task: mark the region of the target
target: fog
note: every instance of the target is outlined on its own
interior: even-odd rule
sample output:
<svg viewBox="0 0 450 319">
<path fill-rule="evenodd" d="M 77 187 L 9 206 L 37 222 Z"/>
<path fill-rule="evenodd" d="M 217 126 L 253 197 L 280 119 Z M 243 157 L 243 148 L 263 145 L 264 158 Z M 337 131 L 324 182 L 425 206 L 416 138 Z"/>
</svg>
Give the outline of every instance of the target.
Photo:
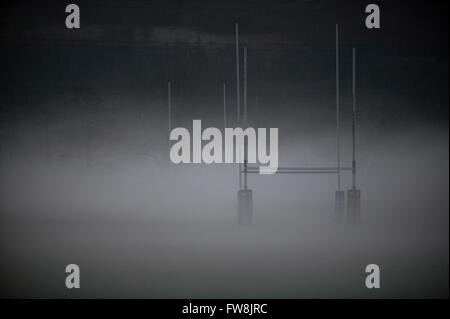
<svg viewBox="0 0 450 319">
<path fill-rule="evenodd" d="M 253 222 L 250 226 L 237 225 L 238 168 L 236 164 L 171 164 L 168 155 L 168 145 L 160 145 L 159 163 L 145 155 L 123 161 L 118 166 L 98 165 L 86 166 L 83 160 L 50 166 L 35 159 L 9 162 L 4 159 L 1 184 L 2 204 L 1 276 L 3 297 L 121 297 L 180 298 L 239 297 L 257 298 L 432 297 L 448 297 L 448 132 L 430 129 L 420 132 L 403 130 L 380 141 L 369 140 L 367 131 L 362 126 L 359 131 L 357 185 L 362 191 L 362 220 L 359 226 L 336 222 L 333 210 L 336 179 L 335 174 L 249 175 L 249 188 L 253 190 L 254 203 Z M 332 166 L 335 160 L 334 131 L 327 131 L 322 137 L 306 136 L 280 141 L 280 165 Z M 377 263 L 382 270 L 381 289 L 375 292 L 364 288 L 365 265 Z M 76 262 L 81 268 L 81 290 L 69 291 L 64 287 L 65 265 Z M 348 134 L 343 135 L 343 165 L 349 162 L 350 148 Z M 350 172 L 343 172 L 343 189 L 351 186 Z"/>
<path fill-rule="evenodd" d="M 349 298 L 448 298 L 449 242 L 448 23 L 447 8 L 439 2 L 383 2 L 382 31 L 363 29 L 361 15 L 364 3 L 315 1 L 252 2 L 196 2 L 190 6 L 153 1 L 108 1 L 108 5 L 80 0 L 82 28 L 69 34 L 64 25 L 64 4 L 46 3 L 9 4 L 1 11 L 0 54 L 0 297 L 61 298 Z M 171 82 L 172 127 L 192 128 L 192 119 L 202 119 L 202 126 L 223 129 L 223 83 L 226 87 L 227 127 L 237 126 L 234 26 L 240 22 L 241 59 L 243 46 L 248 47 L 248 108 L 249 126 L 279 129 L 279 167 L 336 167 L 336 142 L 335 25 L 339 22 L 341 165 L 351 167 L 352 48 L 356 48 L 357 133 L 356 138 L 357 186 L 361 191 L 361 221 L 359 225 L 336 221 L 333 204 L 338 181 L 335 174 L 305 174 L 249 175 L 249 186 L 253 193 L 253 223 L 239 226 L 237 216 L 238 168 L 236 164 L 172 164 L 169 157 L 167 86 Z M 381 290 L 365 288 L 365 266 L 374 263 L 381 267 Z M 81 289 L 65 288 L 65 266 L 72 263 L 81 266 Z M 351 188 L 351 172 L 343 171 L 342 190 Z"/>
</svg>

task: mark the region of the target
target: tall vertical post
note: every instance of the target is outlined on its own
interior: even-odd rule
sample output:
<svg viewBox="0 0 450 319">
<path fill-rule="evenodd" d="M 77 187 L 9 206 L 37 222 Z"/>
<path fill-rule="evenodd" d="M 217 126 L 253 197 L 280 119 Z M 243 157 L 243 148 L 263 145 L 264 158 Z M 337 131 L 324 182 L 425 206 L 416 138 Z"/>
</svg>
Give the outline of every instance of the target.
<svg viewBox="0 0 450 319">
<path fill-rule="evenodd" d="M 169 135 L 170 137 L 171 127 L 171 83 L 169 80 L 168 85 L 168 125 Z"/>
<path fill-rule="evenodd" d="M 237 127 L 240 127 L 240 119 L 241 115 L 240 106 L 240 86 L 239 75 L 240 71 L 239 64 L 239 28 L 237 22 L 235 28 L 236 50 L 236 70 L 237 98 Z M 242 164 L 238 163 L 239 175 L 239 189 L 243 188 L 242 187 L 241 182 L 241 165 Z M 240 158 L 240 154 L 238 153 L 237 155 L 239 159 Z M 236 148 L 239 150 L 240 148 L 241 147 Z"/>
<path fill-rule="evenodd" d="M 360 222 L 361 200 L 361 191 L 356 188 L 356 51 L 354 47 L 352 50 L 352 98 L 353 102 L 352 109 L 352 188 L 347 191 L 347 216 L 349 223 L 353 224 L 357 224 Z"/>
<path fill-rule="evenodd" d="M 226 113 L 226 85 L 227 84 L 223 83 L 223 107 L 224 123 L 224 134 L 225 132 L 227 118 Z"/>
<path fill-rule="evenodd" d="M 247 121 L 247 96 L 248 98 L 247 91 L 247 49 L 245 46 L 244 51 L 244 129 L 246 129 L 248 124 Z M 247 168 L 248 162 L 247 164 L 248 158 L 248 139 L 247 141 L 244 137 L 244 188 L 246 191 L 247 187 Z"/>
<path fill-rule="evenodd" d="M 352 189 L 356 189 L 356 145 L 355 141 L 356 111 L 356 93 L 355 89 L 356 83 L 356 65 L 355 61 L 356 57 L 356 52 L 354 47 L 352 50 L 352 101 L 353 99 L 352 108 Z"/>
<path fill-rule="evenodd" d="M 244 189 L 242 189 L 242 166 L 239 162 L 239 180 L 238 203 L 238 218 L 239 224 L 244 225 L 250 225 L 252 218 L 252 213 L 253 209 L 252 204 L 252 191 L 247 188 L 247 165 L 246 161 L 247 157 L 245 139 L 244 142 Z M 240 95 L 239 86 L 239 54 L 238 31 L 238 26 L 236 23 L 236 62 L 237 84 L 237 102 L 238 112 L 237 117 L 238 123 L 238 127 L 241 127 Z M 244 48 L 244 128 L 247 124 L 247 54 L 247 50 L 248 49 Z M 241 154 L 238 152 L 238 158 L 241 159 Z M 238 150 L 240 149 L 240 145 L 238 145 Z"/>
<path fill-rule="evenodd" d="M 345 206 L 345 192 L 341 190 L 341 180 L 340 151 L 340 127 L 339 92 L 339 33 L 338 24 L 336 24 L 335 36 L 336 36 L 336 72 L 336 134 L 337 168 L 337 190 L 335 194 L 335 212 L 337 221 L 341 220 L 344 214 Z"/>
<path fill-rule="evenodd" d="M 339 46 L 338 42 L 339 38 L 338 30 L 338 26 L 336 23 L 336 138 L 337 160 L 337 189 L 339 192 L 341 187 L 340 172 L 340 121 L 339 98 Z"/>
<path fill-rule="evenodd" d="M 170 152 L 171 140 L 170 141 L 171 127 L 172 123 L 171 122 L 171 101 L 171 83 L 172 82 L 168 81 L 168 133 L 169 137 L 168 142 L 169 154 Z"/>
</svg>

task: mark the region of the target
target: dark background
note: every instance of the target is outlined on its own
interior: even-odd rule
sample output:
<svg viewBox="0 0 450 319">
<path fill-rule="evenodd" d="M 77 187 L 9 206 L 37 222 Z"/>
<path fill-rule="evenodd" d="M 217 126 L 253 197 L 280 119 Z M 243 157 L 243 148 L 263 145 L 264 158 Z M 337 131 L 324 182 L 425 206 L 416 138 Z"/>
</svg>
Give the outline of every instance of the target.
<svg viewBox="0 0 450 319">
<path fill-rule="evenodd" d="M 77 1 L 81 11 L 81 29 L 65 29 L 65 1 L 18 1 L 2 3 L 1 14 L 0 90 L 1 94 L 0 155 L 1 280 L 3 297 L 252 297 L 448 297 L 448 3 L 444 1 L 376 1 L 381 10 L 381 30 L 365 28 L 365 1 Z M 171 165 L 168 154 L 167 81 L 172 83 L 173 126 L 191 127 L 193 119 L 202 119 L 203 126 L 223 127 L 222 84 L 227 86 L 228 126 L 235 126 L 236 95 L 234 25 L 239 22 L 241 47 L 248 47 L 248 86 L 249 124 L 255 127 L 279 127 L 280 166 L 329 166 L 335 164 L 335 25 L 339 23 L 342 145 L 342 160 L 345 166 L 351 159 L 351 49 L 357 48 L 357 139 L 358 183 L 363 195 L 363 223 L 360 228 L 344 228 L 333 223 L 334 176 L 250 176 L 255 202 L 254 225 L 245 231 L 235 225 L 237 167 L 228 165 Z M 363 285 L 365 264 L 379 263 L 386 278 L 384 289 L 370 293 Z M 83 288 L 75 292 L 64 289 L 65 264 L 79 262 L 83 275 Z M 351 183 L 347 173 L 343 181 L 345 190 Z"/>
</svg>

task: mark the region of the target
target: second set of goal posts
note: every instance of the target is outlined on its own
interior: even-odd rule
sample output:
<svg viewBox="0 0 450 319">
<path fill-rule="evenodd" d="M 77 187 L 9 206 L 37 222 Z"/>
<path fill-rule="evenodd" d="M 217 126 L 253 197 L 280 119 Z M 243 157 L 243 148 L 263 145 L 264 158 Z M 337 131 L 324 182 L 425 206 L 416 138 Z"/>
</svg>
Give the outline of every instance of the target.
<svg viewBox="0 0 450 319">
<path fill-rule="evenodd" d="M 352 171 L 352 187 L 347 192 L 347 218 L 350 223 L 359 223 L 361 206 L 361 191 L 356 188 L 356 87 L 356 49 L 352 48 L 352 154 L 352 163 L 351 167 L 345 167 L 341 166 L 340 150 L 340 125 L 339 80 L 339 27 L 336 23 L 335 33 L 336 73 L 336 161 L 336 167 L 278 167 L 277 171 L 272 173 L 279 174 L 337 174 L 337 189 L 335 193 L 335 212 L 338 222 L 343 218 L 345 210 L 345 192 L 341 190 L 341 171 Z M 259 167 L 248 166 L 247 155 L 247 149 L 245 149 L 245 155 L 243 167 L 239 163 L 239 180 L 238 203 L 238 218 L 240 224 L 250 224 L 252 220 L 253 210 L 253 191 L 247 187 L 247 173 L 260 173 Z M 244 128 L 247 124 L 247 96 L 246 92 L 247 82 L 247 58 L 245 49 L 244 57 Z M 237 78 L 239 83 L 239 76 L 238 33 L 238 28 L 236 24 L 236 52 Z M 239 95 L 239 85 L 238 83 L 238 122 L 240 122 Z M 242 186 L 242 175 L 244 181 Z"/>
</svg>

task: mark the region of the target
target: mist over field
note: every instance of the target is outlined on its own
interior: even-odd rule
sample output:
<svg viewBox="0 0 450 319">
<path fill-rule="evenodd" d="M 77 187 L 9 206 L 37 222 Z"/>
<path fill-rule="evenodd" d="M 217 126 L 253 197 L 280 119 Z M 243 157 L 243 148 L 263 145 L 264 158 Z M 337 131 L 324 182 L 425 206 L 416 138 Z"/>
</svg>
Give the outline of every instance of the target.
<svg viewBox="0 0 450 319">
<path fill-rule="evenodd" d="M 2 16 L 0 79 L 1 104 L 0 140 L 0 297 L 62 298 L 103 297 L 180 298 L 448 298 L 449 238 L 448 21 L 434 18 L 441 14 L 437 4 L 429 6 L 415 1 L 400 15 L 395 14 L 398 4 L 388 8 L 384 26 L 389 36 L 361 31 L 348 2 L 343 13 L 334 6 L 325 10 L 324 4 L 285 3 L 281 8 L 272 3 L 252 14 L 251 3 L 189 6 L 173 14 L 172 6 L 138 3 L 125 6 L 123 19 L 116 25 L 100 12 L 89 10 L 86 30 L 69 39 L 53 15 L 57 10 L 50 4 L 43 8 L 45 19 L 30 29 L 29 21 L 36 21 L 32 4 L 8 5 Z M 172 127 L 185 127 L 192 132 L 192 119 L 202 119 L 202 126 L 223 129 L 223 82 L 226 86 L 227 127 L 236 127 L 236 99 L 234 29 L 235 20 L 241 21 L 242 47 L 248 46 L 248 114 L 250 127 L 279 128 L 279 166 L 336 167 L 335 94 L 334 24 L 339 22 L 342 35 L 340 48 L 341 166 L 351 166 L 351 49 L 356 47 L 357 145 L 357 185 L 362 195 L 361 224 L 357 226 L 335 221 L 334 200 L 337 182 L 335 174 L 249 175 L 248 184 L 253 193 L 253 224 L 237 225 L 238 168 L 236 164 L 173 164 L 169 157 L 167 82 L 172 82 Z M 68 290 L 64 285 L 66 264 L 77 263 L 81 269 L 81 289 Z M 381 289 L 368 290 L 364 285 L 366 265 L 373 263 L 381 267 Z M 422 28 L 413 34 L 399 22 L 420 16 Z M 220 10 L 225 17 L 192 25 L 191 17 L 215 17 Z M 342 172 L 342 190 L 351 188 L 351 172 Z M 153 19 L 132 14 L 152 7 Z M 258 24 L 265 17 L 272 17 L 270 26 Z M 18 19 L 19 12 L 28 12 L 29 20 Z M 161 18 L 153 11 L 164 8 Z M 275 5 L 277 18 L 269 14 Z"/>
</svg>

